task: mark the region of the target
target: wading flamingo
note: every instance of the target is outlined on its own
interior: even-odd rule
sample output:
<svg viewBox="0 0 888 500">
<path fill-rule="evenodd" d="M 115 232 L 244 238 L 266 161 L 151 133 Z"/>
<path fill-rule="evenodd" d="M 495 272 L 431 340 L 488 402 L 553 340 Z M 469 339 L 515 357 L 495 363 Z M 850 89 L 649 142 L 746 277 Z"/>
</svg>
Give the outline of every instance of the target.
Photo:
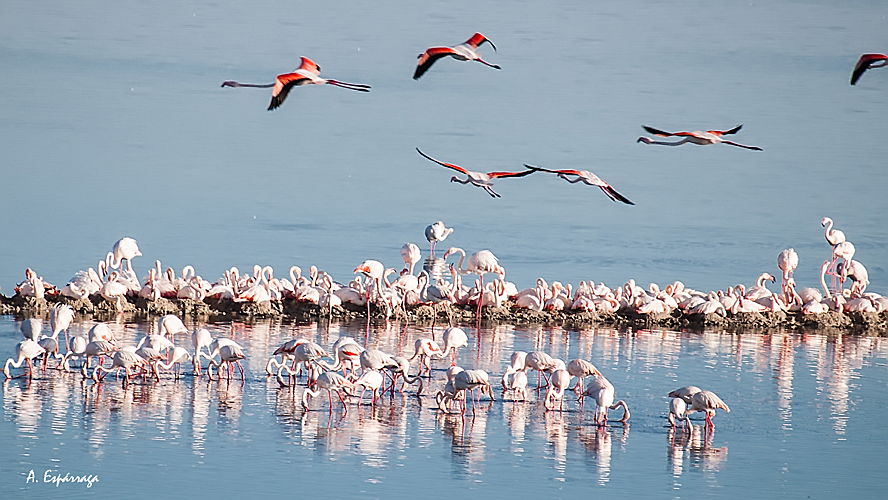
<svg viewBox="0 0 888 500">
<path fill-rule="evenodd" d="M 711 130 L 707 131 L 679 132 L 672 133 L 663 131 L 646 126 L 642 126 L 646 131 L 652 134 L 663 137 L 683 137 L 683 139 L 677 142 L 671 142 L 655 141 L 647 137 L 639 137 L 636 142 L 642 142 L 646 144 L 652 144 L 674 146 L 678 146 L 689 142 L 698 145 L 708 145 L 722 143 L 758 151 L 764 150 L 759 147 L 740 144 L 729 140 L 722 139 L 723 135 L 735 134 L 742 128 L 742 124 L 736 127 L 726 131 Z"/>
<path fill-rule="evenodd" d="M 690 412 L 703 411 L 706 415 L 706 424 L 714 428 L 714 424 L 711 419 L 715 415 L 716 409 L 721 409 L 728 413 L 731 411 L 727 404 L 713 392 L 704 390 L 692 394 L 690 405 Z"/>
<path fill-rule="evenodd" d="M 431 161 L 440 165 L 457 171 L 468 176 L 464 181 L 456 176 L 451 177 L 451 182 L 457 182 L 463 184 L 471 184 L 485 190 L 491 197 L 498 198 L 502 196 L 492 189 L 492 180 L 498 178 L 521 177 L 534 173 L 535 170 L 528 169 L 522 172 L 490 172 L 486 173 L 480 172 L 470 171 L 456 165 L 440 161 L 429 156 L 424 153 L 418 148 L 416 148 L 417 152 L 422 156 Z"/>
<path fill-rule="evenodd" d="M 597 374 L 590 376 L 591 380 L 579 398 L 581 402 L 587 397 L 593 397 L 596 401 L 596 408 L 593 419 L 594 423 L 599 426 L 607 426 L 607 414 L 609 409 L 615 409 L 622 406 L 624 413 L 620 421 L 624 423 L 628 421 L 631 415 L 627 404 L 622 400 L 614 402 L 615 392 L 614 386 L 601 374 Z"/>
<path fill-rule="evenodd" d="M 281 74 L 277 76 L 274 83 L 266 84 L 255 84 L 241 83 L 234 81 L 224 81 L 220 87 L 239 87 L 272 88 L 272 98 L 267 110 L 270 111 L 280 107 L 293 87 L 311 84 L 328 84 L 356 91 L 368 92 L 371 87 L 367 85 L 347 83 L 331 79 L 320 78 L 320 67 L 314 62 L 306 57 L 301 57 L 300 66 L 292 73 Z"/>
<path fill-rule="evenodd" d="M 427 226 L 425 230 L 425 236 L 430 245 L 430 252 L 431 256 L 434 256 L 435 247 L 437 243 L 447 238 L 454 230 L 453 228 L 447 228 L 443 221 L 436 221 L 436 222 Z"/>
<path fill-rule="evenodd" d="M 854 86 L 866 70 L 881 67 L 888 65 L 888 55 L 876 53 L 869 53 L 861 56 L 855 66 L 851 77 L 850 84 Z"/>
<path fill-rule="evenodd" d="M 619 201 L 626 204 L 634 205 L 634 203 L 620 194 L 608 183 L 593 173 L 587 170 L 551 170 L 526 164 L 525 168 L 556 174 L 561 178 L 570 183 L 575 183 L 582 182 L 588 185 L 596 186 L 613 201 Z M 573 180 L 570 176 L 576 176 Z"/>
<path fill-rule="evenodd" d="M 45 349 L 34 340 L 27 338 L 19 343 L 15 346 L 16 359 L 8 358 L 4 366 L 4 376 L 8 379 L 13 378 L 10 373 L 10 367 L 19 368 L 22 364 L 26 362 L 28 367 L 28 377 L 33 378 L 33 364 L 32 359 L 45 354 Z"/>
<path fill-rule="evenodd" d="M 477 61 L 496 69 L 502 69 L 499 65 L 493 64 L 483 60 L 477 50 L 479 46 L 487 41 L 496 52 L 496 48 L 490 40 L 480 33 L 475 33 L 472 37 L 462 44 L 452 47 L 433 47 L 429 48 L 418 56 L 417 66 L 414 73 L 413 78 L 415 80 L 419 79 L 438 59 L 448 56 L 461 61 Z"/>
</svg>

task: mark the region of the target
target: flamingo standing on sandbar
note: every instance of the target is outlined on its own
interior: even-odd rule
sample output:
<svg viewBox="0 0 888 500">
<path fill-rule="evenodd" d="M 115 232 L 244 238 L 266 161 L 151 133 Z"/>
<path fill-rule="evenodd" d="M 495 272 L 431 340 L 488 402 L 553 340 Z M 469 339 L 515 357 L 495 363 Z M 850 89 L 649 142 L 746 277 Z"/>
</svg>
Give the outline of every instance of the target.
<svg viewBox="0 0 888 500">
<path fill-rule="evenodd" d="M 480 33 L 475 33 L 465 43 L 452 47 L 433 47 L 429 48 L 418 56 L 417 66 L 414 73 L 413 78 L 415 80 L 419 79 L 438 59 L 448 56 L 461 61 L 477 61 L 496 69 L 502 69 L 499 65 L 493 64 L 483 60 L 477 50 L 479 46 L 487 41 L 496 52 L 496 47 L 490 40 Z"/>
<path fill-rule="evenodd" d="M 712 130 L 706 131 L 678 132 L 672 133 L 663 131 L 646 126 L 642 126 L 646 131 L 652 134 L 663 137 L 673 137 L 671 136 L 683 137 L 683 139 L 677 142 L 671 142 L 655 141 L 647 137 L 639 137 L 636 142 L 642 142 L 646 144 L 652 144 L 674 146 L 678 146 L 689 142 L 698 145 L 708 145 L 721 143 L 758 151 L 763 151 L 761 147 L 744 145 L 728 140 L 722 139 L 722 135 L 728 135 L 737 133 L 743 126 L 739 125 L 736 127 L 726 131 Z"/>
<path fill-rule="evenodd" d="M 797 252 L 792 248 L 782 250 L 777 259 L 777 264 L 782 272 L 782 281 L 781 288 L 785 303 L 790 304 L 792 297 L 790 291 L 793 279 L 792 277 L 794 270 L 798 267 L 799 259 Z"/>
<path fill-rule="evenodd" d="M 320 67 L 314 62 L 306 57 L 301 57 L 301 64 L 294 72 L 277 75 L 274 83 L 266 84 L 257 84 L 241 83 L 234 81 L 224 81 L 220 87 L 237 87 L 272 88 L 272 98 L 267 110 L 270 111 L 280 107 L 293 87 L 311 84 L 328 84 L 352 90 L 369 93 L 370 85 L 348 83 L 330 79 L 320 78 Z"/>
<path fill-rule="evenodd" d="M 888 65 L 888 55 L 876 53 L 869 53 L 861 55 L 853 70 L 850 82 L 851 85 L 855 85 L 866 70 L 881 67 Z"/>
<path fill-rule="evenodd" d="M 444 259 L 455 253 L 460 253 L 460 258 L 457 265 L 457 269 L 460 274 L 467 274 L 474 273 L 479 275 L 480 279 L 480 284 L 479 289 L 483 291 L 483 279 L 485 274 L 490 273 L 494 273 L 504 277 L 505 271 L 498 263 L 496 256 L 490 250 L 482 250 L 471 255 L 468 259 L 467 265 L 463 269 L 463 263 L 467 254 L 462 248 L 456 247 L 451 247 L 445 252 Z M 481 314 L 482 300 L 478 299 L 477 319 L 480 320 Z"/>
<path fill-rule="evenodd" d="M 599 187 L 603 193 L 609 197 L 613 201 L 619 201 L 626 204 L 634 205 L 634 203 L 620 194 L 608 183 L 593 173 L 587 170 L 551 170 L 526 164 L 525 168 L 556 174 L 561 178 L 570 183 L 575 183 L 582 182 L 589 185 Z M 576 176 L 573 180 L 568 176 Z"/>
<path fill-rule="evenodd" d="M 485 190 L 491 197 L 498 198 L 502 196 L 492 189 L 492 180 L 496 178 L 521 177 L 534 173 L 535 170 L 528 169 L 522 172 L 490 172 L 486 173 L 470 171 L 456 165 L 440 161 L 425 154 L 418 148 L 416 148 L 417 152 L 422 156 L 429 160 L 447 168 L 453 169 L 468 176 L 464 181 L 456 176 L 451 177 L 451 182 L 457 182 L 463 184 L 471 184 Z"/>
</svg>

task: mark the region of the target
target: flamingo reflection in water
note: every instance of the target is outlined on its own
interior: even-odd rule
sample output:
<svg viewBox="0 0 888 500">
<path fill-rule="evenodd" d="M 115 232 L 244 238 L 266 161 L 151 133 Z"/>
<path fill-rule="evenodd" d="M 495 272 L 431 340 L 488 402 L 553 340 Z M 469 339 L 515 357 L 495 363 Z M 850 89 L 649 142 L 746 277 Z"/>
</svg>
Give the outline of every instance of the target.
<svg viewBox="0 0 888 500">
<path fill-rule="evenodd" d="M 685 455 L 689 456 L 693 465 L 707 471 L 718 471 L 727 457 L 728 447 L 713 447 L 712 443 L 714 436 L 714 427 L 703 425 L 694 425 L 689 423 L 688 432 L 682 432 L 670 428 L 667 434 L 667 457 L 673 476 L 677 477 L 681 475 L 684 469 L 684 463 Z"/>
<path fill-rule="evenodd" d="M 578 436 L 580 442 L 595 461 L 599 477 L 597 483 L 599 485 L 603 485 L 609 482 L 611 470 L 611 462 L 613 443 L 613 438 L 616 437 L 620 444 L 624 444 L 628 441 L 629 433 L 629 426 L 624 426 L 615 431 L 605 426 L 590 427 L 588 426 L 580 426 Z"/>
</svg>

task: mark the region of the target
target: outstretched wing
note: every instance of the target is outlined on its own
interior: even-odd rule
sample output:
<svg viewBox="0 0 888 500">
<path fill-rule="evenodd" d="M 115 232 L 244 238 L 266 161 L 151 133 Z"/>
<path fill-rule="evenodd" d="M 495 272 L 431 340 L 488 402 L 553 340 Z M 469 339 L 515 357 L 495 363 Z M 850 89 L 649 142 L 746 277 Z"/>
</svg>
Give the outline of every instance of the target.
<svg viewBox="0 0 888 500">
<path fill-rule="evenodd" d="M 423 53 L 418 56 L 417 66 L 414 73 L 413 78 L 415 80 L 419 79 L 434 63 L 434 62 L 443 57 L 454 54 L 455 52 L 451 47 L 433 47 L 428 49 Z"/>
<path fill-rule="evenodd" d="M 422 156 L 429 160 L 447 168 L 449 168 L 460 172 L 466 175 L 467 171 L 465 169 L 456 165 L 440 161 L 429 156 L 424 153 L 418 148 L 416 148 L 417 152 Z"/>
<path fill-rule="evenodd" d="M 536 171 L 533 169 L 529 169 L 519 172 L 487 172 L 486 174 L 490 179 L 497 178 L 518 177 L 522 177 L 533 173 Z"/>
<path fill-rule="evenodd" d="M 635 205 L 633 202 L 626 198 L 609 185 L 599 186 L 602 191 L 610 198 L 614 201 L 619 201 L 623 203 L 631 205 Z"/>
<path fill-rule="evenodd" d="M 308 78 L 303 75 L 296 73 L 277 75 L 272 94 L 272 98 L 268 108 L 269 111 L 277 108 L 281 106 L 286 98 L 292 87 L 304 84 L 308 81 Z"/>
<path fill-rule="evenodd" d="M 580 172 L 576 170 L 555 170 L 524 164 L 525 167 L 531 170 L 535 170 L 540 171 L 551 173 L 573 175 L 580 175 Z"/>
<path fill-rule="evenodd" d="M 672 133 L 659 130 L 651 127 L 645 126 L 643 126 L 644 131 L 645 130 L 649 133 L 660 136 L 667 137 L 675 135 L 678 135 Z"/>
<path fill-rule="evenodd" d="M 480 33 L 475 33 L 464 43 L 477 49 L 481 45 L 486 42 L 490 44 L 492 48 L 496 51 L 496 48 L 492 41 L 491 41 L 482 34 Z"/>
<path fill-rule="evenodd" d="M 709 133 L 717 135 L 728 135 L 737 133 L 742 127 L 742 124 L 734 128 L 726 131 L 722 131 L 714 130 L 706 131 Z"/>
<path fill-rule="evenodd" d="M 306 57 L 301 57 L 301 63 L 298 69 L 304 70 L 312 73 L 316 75 L 320 75 L 320 67 L 313 61 Z"/>
<path fill-rule="evenodd" d="M 870 68 L 872 64 L 878 61 L 888 59 L 888 56 L 881 54 L 863 54 L 859 59 L 853 71 L 850 82 L 851 85 L 855 85 L 864 72 Z"/>
</svg>

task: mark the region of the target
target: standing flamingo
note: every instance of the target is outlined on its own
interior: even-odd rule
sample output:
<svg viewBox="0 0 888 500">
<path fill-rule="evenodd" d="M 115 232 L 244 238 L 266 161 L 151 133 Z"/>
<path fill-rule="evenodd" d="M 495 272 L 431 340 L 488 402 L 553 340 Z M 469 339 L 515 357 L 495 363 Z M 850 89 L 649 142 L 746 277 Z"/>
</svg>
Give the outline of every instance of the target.
<svg viewBox="0 0 888 500">
<path fill-rule="evenodd" d="M 374 281 L 376 293 L 381 296 L 382 290 L 383 273 L 385 272 L 385 267 L 381 262 L 374 260 L 366 260 L 354 269 L 355 273 L 361 272 L 366 276 Z M 370 288 L 367 286 L 366 293 L 367 317 L 369 322 L 370 314 Z"/>
<path fill-rule="evenodd" d="M 447 168 L 453 169 L 468 176 L 464 181 L 456 176 L 451 177 L 451 182 L 457 182 L 463 184 L 471 184 L 485 190 L 491 197 L 498 198 L 502 196 L 492 189 L 492 179 L 498 178 L 521 177 L 534 173 L 535 170 L 528 169 L 522 172 L 490 172 L 486 173 L 470 171 L 456 165 L 440 161 L 429 156 L 424 153 L 418 148 L 416 148 L 417 152 L 422 156 L 429 160 Z"/>
<path fill-rule="evenodd" d="M 280 107 L 293 87 L 311 84 L 328 84 L 356 91 L 368 92 L 371 87 L 367 85 L 347 83 L 331 79 L 320 78 L 320 67 L 314 62 L 306 57 L 301 57 L 300 66 L 292 73 L 281 74 L 277 76 L 274 83 L 266 84 L 255 84 L 241 83 L 234 81 L 224 81 L 220 87 L 238 87 L 273 88 L 271 101 L 267 110 L 270 111 Z"/>
<path fill-rule="evenodd" d="M 479 46 L 487 41 L 496 52 L 496 48 L 490 40 L 480 33 L 475 33 L 465 43 L 452 47 L 433 47 L 429 48 L 418 56 L 417 66 L 412 79 L 418 80 L 438 59 L 448 56 L 461 61 L 477 61 L 496 69 L 502 69 L 499 65 L 493 64 L 483 60 L 477 50 Z"/>
<path fill-rule="evenodd" d="M 443 221 L 436 221 L 436 222 L 427 226 L 425 230 L 425 236 L 430 245 L 430 253 L 432 257 L 434 257 L 434 253 L 437 242 L 443 241 L 455 230 L 452 228 L 447 228 Z"/>
<path fill-rule="evenodd" d="M 613 201 L 619 201 L 626 204 L 634 205 L 634 203 L 620 194 L 608 183 L 593 173 L 587 170 L 551 170 L 526 164 L 525 168 L 556 174 L 561 178 L 570 183 L 575 183 L 582 182 L 588 185 L 599 187 L 603 193 L 609 197 Z M 573 180 L 570 176 L 576 176 Z"/>
<path fill-rule="evenodd" d="M 876 53 L 869 53 L 861 55 L 853 70 L 850 82 L 851 85 L 855 85 L 864 72 L 870 69 L 882 67 L 888 65 L 888 55 Z"/>
<path fill-rule="evenodd" d="M 45 354 L 45 349 L 34 340 L 27 338 L 17 344 L 15 348 L 16 355 L 16 359 L 8 358 L 5 364 L 3 372 L 6 379 L 13 378 L 10 373 L 10 366 L 18 368 L 26 361 L 28 368 L 28 377 L 33 378 L 33 364 L 32 359 Z"/>
<path fill-rule="evenodd" d="M 707 425 L 714 427 L 714 423 L 712 422 L 712 418 L 715 414 L 717 408 L 729 413 L 731 411 L 727 404 L 713 392 L 704 390 L 694 393 L 691 397 L 691 403 L 690 412 L 703 411 L 706 415 L 705 419 Z"/>
<path fill-rule="evenodd" d="M 131 259 L 138 256 L 141 256 L 142 254 L 135 239 L 128 237 L 123 237 L 114 244 L 111 252 L 112 258 L 109 263 L 109 266 L 116 269 L 121 266 L 123 260 L 127 260 L 127 274 L 132 275 L 134 274 L 131 263 Z"/>
<path fill-rule="evenodd" d="M 415 265 L 421 258 L 421 252 L 418 246 L 413 243 L 405 243 L 402 247 L 400 253 L 405 264 L 405 268 L 409 274 L 413 274 Z"/>
<path fill-rule="evenodd" d="M 675 136 L 684 138 L 677 142 L 671 142 L 655 141 L 646 137 L 639 137 L 637 142 L 642 142 L 646 144 L 652 144 L 674 146 L 678 146 L 689 142 L 698 145 L 708 145 L 722 143 L 762 152 L 762 148 L 755 146 L 749 146 L 723 139 L 722 136 L 736 133 L 742 128 L 742 124 L 736 127 L 726 131 L 712 130 L 706 131 L 678 132 L 672 133 L 663 131 L 646 126 L 642 126 L 646 131 L 657 136 L 668 137 Z"/>
<path fill-rule="evenodd" d="M 797 252 L 792 248 L 785 249 L 777 256 L 777 266 L 782 272 L 782 281 L 781 288 L 783 295 L 784 302 L 788 304 L 791 302 L 790 283 L 794 270 L 798 267 L 799 259 Z"/>
<path fill-rule="evenodd" d="M 56 337 L 60 332 L 64 331 L 65 335 L 65 341 L 66 353 L 69 348 L 69 343 L 68 330 L 76 314 L 70 305 L 60 303 L 53 306 L 50 312 L 50 323 L 52 330 L 52 336 Z"/>
<path fill-rule="evenodd" d="M 491 273 L 502 275 L 506 274 L 503 268 L 498 265 L 498 261 L 494 254 L 488 250 L 482 250 L 471 255 L 465 268 L 462 267 L 466 254 L 462 248 L 456 247 L 451 247 L 445 252 L 444 259 L 455 253 L 460 253 L 460 258 L 457 267 L 458 272 L 462 274 L 474 273 L 479 275 L 481 287 L 478 289 L 483 289 L 483 282 L 484 274 Z M 482 301 L 478 300 L 477 318 L 480 320 L 481 314 Z"/>
<path fill-rule="evenodd" d="M 580 397 L 581 402 L 586 396 L 596 399 L 596 408 L 593 420 L 595 424 L 602 427 L 607 425 L 607 414 L 609 409 L 615 409 L 622 406 L 624 413 L 620 421 L 624 423 L 628 421 L 630 417 L 629 407 L 622 399 L 614 403 L 615 391 L 614 387 L 602 374 L 596 374 L 591 376 L 592 379 L 586 387 Z"/>
</svg>

